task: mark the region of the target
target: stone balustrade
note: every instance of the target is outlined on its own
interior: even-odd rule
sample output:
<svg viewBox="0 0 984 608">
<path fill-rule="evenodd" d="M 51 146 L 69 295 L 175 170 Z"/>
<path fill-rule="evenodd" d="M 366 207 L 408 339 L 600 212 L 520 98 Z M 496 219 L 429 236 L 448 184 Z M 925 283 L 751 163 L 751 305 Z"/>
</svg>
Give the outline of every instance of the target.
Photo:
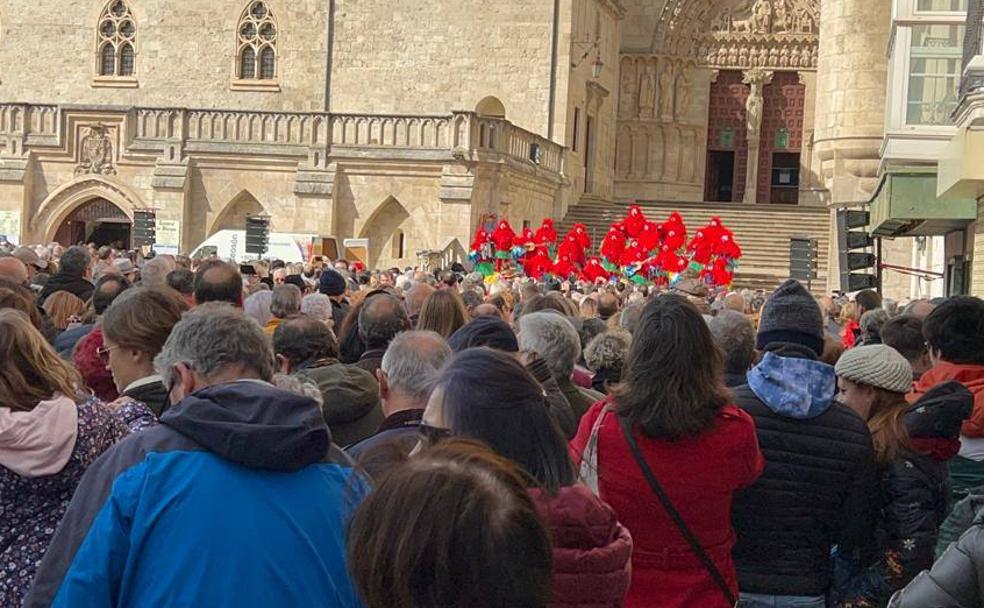
<svg viewBox="0 0 984 608">
<path fill-rule="evenodd" d="M 275 154 L 288 156 L 306 154 L 305 150 L 327 150 L 329 154 L 346 152 L 427 151 L 431 158 L 458 158 L 465 155 L 486 161 L 493 155 L 558 174 L 564 173 L 564 148 L 554 142 L 518 127 L 503 119 L 483 117 L 471 112 L 455 112 L 449 115 L 427 116 L 234 111 L 173 108 L 87 108 L 83 111 L 88 117 L 95 113 L 122 116 L 126 145 L 143 150 L 179 145 L 193 151 L 196 146 L 214 150 L 225 145 L 266 146 Z M 67 106 L 2 103 L 0 107 L 0 138 L 22 137 L 26 144 L 61 146 L 66 116 L 83 109 Z"/>
</svg>

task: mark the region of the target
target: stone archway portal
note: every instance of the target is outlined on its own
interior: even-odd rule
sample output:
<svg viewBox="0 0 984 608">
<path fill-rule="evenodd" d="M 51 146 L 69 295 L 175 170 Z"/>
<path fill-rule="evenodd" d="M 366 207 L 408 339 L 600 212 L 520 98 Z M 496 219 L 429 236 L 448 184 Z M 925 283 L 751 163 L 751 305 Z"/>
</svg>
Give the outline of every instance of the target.
<svg viewBox="0 0 984 608">
<path fill-rule="evenodd" d="M 93 243 L 97 246 L 110 245 L 121 248 L 129 248 L 131 244 L 131 230 L 132 222 L 129 216 L 118 206 L 106 199 L 96 197 L 82 203 L 64 218 L 55 229 L 53 240 L 65 246 L 83 243 Z"/>
</svg>

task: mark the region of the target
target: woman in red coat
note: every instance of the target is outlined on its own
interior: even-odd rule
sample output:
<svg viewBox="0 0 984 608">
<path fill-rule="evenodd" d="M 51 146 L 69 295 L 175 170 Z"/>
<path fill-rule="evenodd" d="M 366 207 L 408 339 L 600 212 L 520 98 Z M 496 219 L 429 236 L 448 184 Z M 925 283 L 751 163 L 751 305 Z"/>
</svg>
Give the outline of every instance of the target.
<svg viewBox="0 0 984 608">
<path fill-rule="evenodd" d="M 662 296 L 650 302 L 642 313 L 624 371 L 623 383 L 613 389 L 611 401 L 598 402 L 585 415 L 570 447 L 595 470 L 600 498 L 612 506 L 633 537 L 632 580 L 625 606 L 643 608 L 731 608 L 732 603 L 662 506 L 633 456 L 621 425 L 625 420 L 645 460 L 683 520 L 715 566 L 732 597 L 739 595 L 732 553 L 735 537 L 731 523 L 732 493 L 756 481 L 764 466 L 752 418 L 732 404 L 724 382 L 722 355 L 715 347 L 708 327 L 693 304 L 678 296 Z"/>
</svg>

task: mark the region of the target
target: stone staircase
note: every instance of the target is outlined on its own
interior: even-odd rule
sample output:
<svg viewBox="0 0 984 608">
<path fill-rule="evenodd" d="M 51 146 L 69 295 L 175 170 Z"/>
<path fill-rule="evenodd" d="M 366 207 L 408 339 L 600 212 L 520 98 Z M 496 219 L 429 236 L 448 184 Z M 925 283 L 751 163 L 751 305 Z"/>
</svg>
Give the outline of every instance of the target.
<svg viewBox="0 0 984 608">
<path fill-rule="evenodd" d="M 790 237 L 803 236 L 818 239 L 820 260 L 819 276 L 812 284 L 813 291 L 819 295 L 825 291 L 830 247 L 828 210 L 821 207 L 765 205 L 745 205 L 734 203 L 638 202 L 649 220 L 663 222 L 673 210 L 682 214 L 688 230 L 688 239 L 698 229 L 707 224 L 712 216 L 720 217 L 726 226 L 733 231 L 743 253 L 735 279 L 735 287 L 772 291 L 789 276 Z M 557 227 L 559 237 L 566 235 L 574 223 L 583 223 L 588 227 L 595 248 L 603 240 L 612 223 L 625 217 L 629 203 L 591 203 L 574 205 Z"/>
</svg>

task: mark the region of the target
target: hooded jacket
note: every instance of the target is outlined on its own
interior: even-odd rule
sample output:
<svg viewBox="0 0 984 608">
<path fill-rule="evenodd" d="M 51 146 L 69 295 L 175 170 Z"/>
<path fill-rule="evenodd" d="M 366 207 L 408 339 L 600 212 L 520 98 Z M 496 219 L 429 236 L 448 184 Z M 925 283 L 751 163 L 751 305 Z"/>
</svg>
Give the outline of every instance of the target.
<svg viewBox="0 0 984 608">
<path fill-rule="evenodd" d="M 935 564 L 930 571 L 921 573 L 903 590 L 896 593 L 889 603 L 889 608 L 968 608 L 984 605 L 984 526 L 976 525 L 965 533 Z"/>
<path fill-rule="evenodd" d="M 298 376 L 312 381 L 322 393 L 323 402 L 322 411 L 324 419 L 331 431 L 333 439 L 339 446 L 349 446 L 373 435 L 379 428 L 385 419 L 380 402 L 378 384 L 373 374 L 358 367 L 342 364 L 334 359 L 326 359 L 298 372 Z"/>
<path fill-rule="evenodd" d="M 770 344 L 761 363 L 749 372 L 748 385 L 735 389 L 736 403 L 754 418 L 759 445 L 766 460 L 765 471 L 755 484 L 737 493 L 732 511 L 737 540 L 734 553 L 741 591 L 749 593 L 800 596 L 824 596 L 831 582 L 831 547 L 836 544 L 853 547 L 869 545 L 876 506 L 876 475 L 872 442 L 866 423 L 849 409 L 834 402 L 836 382 L 833 367 L 818 361 L 812 350 L 792 344 Z"/>
<path fill-rule="evenodd" d="M 40 403 L 30 412 L 16 412 L 0 407 L 0 508 L 0 598 L 0 606 L 20 606 L 52 538 L 86 469 L 105 451 L 128 432 L 127 428 L 104 404 L 93 397 L 78 404 L 67 398 L 61 397 Z"/>
<path fill-rule="evenodd" d="M 553 545 L 553 596 L 549 608 L 614 608 L 623 606 L 630 582 L 630 560 L 632 552 L 632 539 L 627 529 L 618 522 L 615 512 L 582 485 L 562 487 L 554 497 L 539 488 L 530 491 L 539 512 L 550 532 Z"/>
<path fill-rule="evenodd" d="M 908 397 L 910 402 L 914 402 L 936 386 L 947 382 L 954 381 L 960 382 L 973 394 L 974 402 L 973 411 L 969 418 L 962 424 L 962 435 L 973 438 L 984 438 L 984 366 L 978 365 L 961 365 L 945 362 L 939 362 L 921 376 Z"/>
<path fill-rule="evenodd" d="M 90 468 L 79 487 L 41 565 L 25 606 L 360 606 L 345 566 L 344 543 L 346 521 L 365 493 L 365 484 L 338 449 L 331 446 L 330 434 L 316 402 L 258 381 L 246 380 L 206 387 L 186 397 L 163 414 L 160 425 L 132 435 L 112 448 Z"/>
</svg>

